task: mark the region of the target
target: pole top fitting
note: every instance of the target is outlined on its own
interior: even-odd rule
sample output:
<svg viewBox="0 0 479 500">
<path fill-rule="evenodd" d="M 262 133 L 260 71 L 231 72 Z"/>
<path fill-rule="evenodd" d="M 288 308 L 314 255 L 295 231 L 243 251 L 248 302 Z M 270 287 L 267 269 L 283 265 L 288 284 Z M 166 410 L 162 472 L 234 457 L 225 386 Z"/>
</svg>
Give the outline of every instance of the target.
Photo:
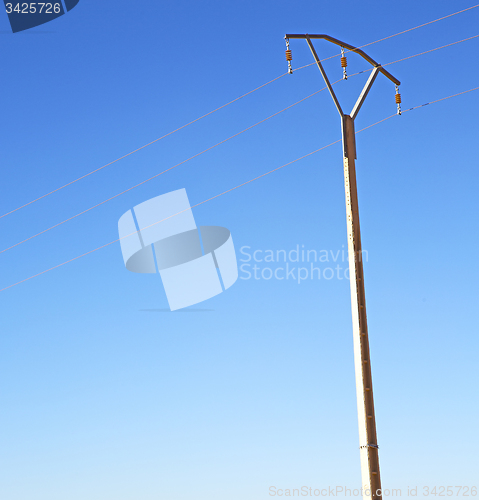
<svg viewBox="0 0 479 500">
<path fill-rule="evenodd" d="M 325 34 L 286 34 L 284 39 L 323 39 L 339 46 L 347 49 L 358 54 L 371 64 L 373 67 L 378 67 L 380 72 L 384 74 L 390 80 L 398 86 L 401 82 L 393 76 L 378 63 L 362 50 L 361 49 Z"/>
</svg>

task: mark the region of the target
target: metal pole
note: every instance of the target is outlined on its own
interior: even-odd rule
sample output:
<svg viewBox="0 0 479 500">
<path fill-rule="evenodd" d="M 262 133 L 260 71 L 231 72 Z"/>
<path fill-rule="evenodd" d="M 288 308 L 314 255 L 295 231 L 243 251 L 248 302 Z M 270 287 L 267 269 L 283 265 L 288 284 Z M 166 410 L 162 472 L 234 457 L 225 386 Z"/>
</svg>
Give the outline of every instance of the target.
<svg viewBox="0 0 479 500">
<path fill-rule="evenodd" d="M 285 35 L 286 40 L 290 38 L 299 38 L 306 39 L 313 56 L 335 103 L 341 118 L 342 132 L 348 242 L 348 248 L 352 313 L 355 371 L 358 415 L 362 490 L 363 500 L 381 500 L 382 496 L 374 405 L 367 321 L 360 227 L 355 165 L 356 153 L 354 121 L 379 72 L 384 74 L 398 86 L 399 81 L 361 50 L 327 35 L 295 35 Z M 310 39 L 324 39 L 355 52 L 372 64 L 374 68 L 359 97 L 350 115 L 344 114 L 319 58 Z"/>
<path fill-rule="evenodd" d="M 344 115 L 342 119 L 344 132 L 343 137 L 345 155 L 343 159 L 346 202 L 349 265 L 353 332 L 355 369 L 359 433 L 360 454 L 363 496 L 364 500 L 381 498 L 381 486 L 372 382 L 367 322 L 363 266 L 356 178 L 355 163 L 355 141 L 354 122 L 349 115 Z"/>
</svg>

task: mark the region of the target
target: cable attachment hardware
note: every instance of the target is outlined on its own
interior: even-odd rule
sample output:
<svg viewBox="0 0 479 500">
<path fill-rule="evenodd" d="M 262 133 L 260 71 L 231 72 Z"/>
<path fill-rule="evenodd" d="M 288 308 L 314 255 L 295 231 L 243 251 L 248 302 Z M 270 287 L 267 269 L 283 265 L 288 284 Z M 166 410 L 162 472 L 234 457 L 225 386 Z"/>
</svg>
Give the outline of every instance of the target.
<svg viewBox="0 0 479 500">
<path fill-rule="evenodd" d="M 345 48 L 341 47 L 341 66 L 343 69 L 343 79 L 346 80 L 347 80 L 347 73 L 346 69 L 347 65 L 347 59 L 345 55 L 344 49 Z"/>
<path fill-rule="evenodd" d="M 395 97 L 395 101 L 397 105 L 397 114 L 400 115 L 401 115 L 401 95 L 399 92 L 399 86 L 397 85 L 395 85 L 396 92 Z"/>
<path fill-rule="evenodd" d="M 285 39 L 286 43 L 286 59 L 288 63 L 288 73 L 291 74 L 293 73 L 292 64 L 291 66 L 292 56 L 292 52 L 289 47 L 289 40 L 287 39 Z"/>
</svg>

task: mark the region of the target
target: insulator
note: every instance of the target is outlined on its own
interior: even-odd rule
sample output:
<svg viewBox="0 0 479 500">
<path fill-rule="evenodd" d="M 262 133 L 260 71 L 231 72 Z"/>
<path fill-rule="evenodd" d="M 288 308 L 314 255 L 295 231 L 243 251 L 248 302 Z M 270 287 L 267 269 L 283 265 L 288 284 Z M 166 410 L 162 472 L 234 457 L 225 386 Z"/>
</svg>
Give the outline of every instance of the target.
<svg viewBox="0 0 479 500">
<path fill-rule="evenodd" d="M 397 85 L 395 85 L 396 94 L 395 95 L 395 101 L 397 105 L 397 114 L 400 115 L 401 115 L 401 95 L 399 92 L 399 86 Z"/>
<path fill-rule="evenodd" d="M 341 66 L 343 70 L 343 79 L 346 80 L 347 80 L 347 69 L 346 71 L 347 63 L 347 59 L 345 55 L 344 47 L 341 47 Z"/>
<path fill-rule="evenodd" d="M 289 47 L 289 41 L 286 37 L 285 41 L 286 43 L 286 58 L 288 65 L 288 73 L 291 74 L 293 73 L 292 64 L 291 66 L 292 56 L 292 52 Z"/>
</svg>

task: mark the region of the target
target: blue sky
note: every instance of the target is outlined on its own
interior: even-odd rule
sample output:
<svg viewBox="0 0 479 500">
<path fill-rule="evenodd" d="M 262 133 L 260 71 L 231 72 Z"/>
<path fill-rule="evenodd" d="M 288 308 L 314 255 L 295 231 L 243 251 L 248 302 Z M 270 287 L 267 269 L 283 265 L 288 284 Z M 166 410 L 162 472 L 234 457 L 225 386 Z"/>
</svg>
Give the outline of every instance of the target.
<svg viewBox="0 0 479 500">
<path fill-rule="evenodd" d="M 360 486 L 360 476 L 349 286 L 347 280 L 241 280 L 226 292 L 185 312 L 170 313 L 159 276 L 130 274 L 124 267 L 118 243 L 1 293 L 0 393 L 1 497 L 6 500 L 269 499 L 268 488 Z M 52 22 L 23 33 L 10 34 L 7 16 L 0 16 L 2 78 L 2 214 L 28 202 L 147 143 L 286 72 L 284 33 L 326 33 L 355 45 L 365 44 L 471 6 L 473 2 L 285 2 L 281 0 L 256 2 L 123 2 L 81 0 L 76 9 Z M 478 349 L 477 182 L 477 115 L 478 91 L 397 116 L 357 135 L 357 168 L 363 247 L 368 251 L 365 278 L 382 482 L 386 489 L 428 486 L 477 485 Z M 330 96 L 323 92 L 221 146 L 64 225 L 0 255 L 2 288 L 116 239 L 118 218 L 135 204 L 176 189 L 185 188 L 193 205 L 341 138 L 339 120 Z M 338 144 L 193 210 L 196 223 L 230 228 L 237 249 L 288 251 L 297 247 L 336 252 L 347 246 L 341 148 Z M 324 86 L 315 66 L 288 75 L 183 130 L 55 194 L 0 220 L 4 249 L 138 183 L 278 111 Z M 479 86 L 477 55 L 479 38 L 387 67 L 400 81 L 404 109 Z M 382 64 L 478 34 L 479 8 L 368 47 L 367 52 Z M 395 113 L 394 86 L 380 74 L 356 121 L 357 130 Z M 352 105 L 367 75 L 361 75 L 335 86 L 345 108 Z M 291 41 L 294 68 L 312 62 L 305 41 Z M 342 77 L 338 57 L 324 64 L 333 81 Z M 321 42 L 316 45 L 321 58 L 339 53 L 337 47 Z M 349 56 L 350 73 L 368 68 L 360 58 Z"/>
</svg>

